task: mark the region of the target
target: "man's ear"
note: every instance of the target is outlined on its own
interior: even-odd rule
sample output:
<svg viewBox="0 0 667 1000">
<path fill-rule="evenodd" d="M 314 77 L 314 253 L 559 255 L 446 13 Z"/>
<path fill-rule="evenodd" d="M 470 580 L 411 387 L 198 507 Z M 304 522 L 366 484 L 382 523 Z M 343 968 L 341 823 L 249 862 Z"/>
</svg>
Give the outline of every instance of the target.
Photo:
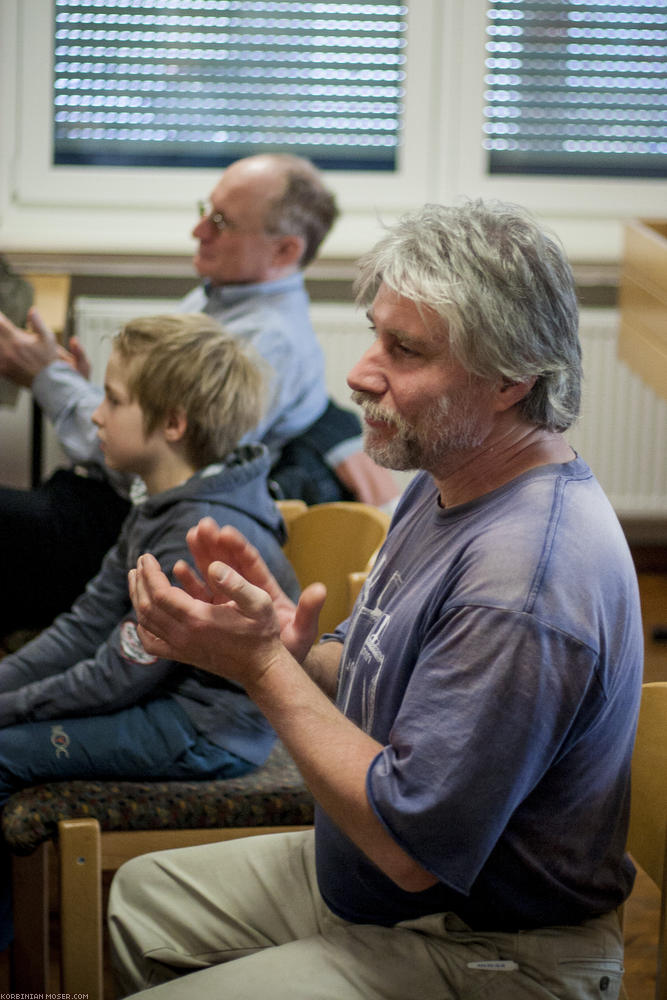
<svg viewBox="0 0 667 1000">
<path fill-rule="evenodd" d="M 273 262 L 276 267 L 283 268 L 298 267 L 305 251 L 306 245 L 305 239 L 301 236 L 294 234 L 288 234 L 277 238 L 274 254 Z"/>
<path fill-rule="evenodd" d="M 169 442 L 174 443 L 180 441 L 184 436 L 187 426 L 187 418 L 183 407 L 176 407 L 169 412 L 165 420 L 164 427 L 165 439 Z"/>
<path fill-rule="evenodd" d="M 524 380 L 518 381 L 511 381 L 508 379 L 502 379 L 497 396 L 497 410 L 502 411 L 509 409 L 515 405 L 528 395 L 537 381 L 537 376 L 532 376 Z"/>
</svg>

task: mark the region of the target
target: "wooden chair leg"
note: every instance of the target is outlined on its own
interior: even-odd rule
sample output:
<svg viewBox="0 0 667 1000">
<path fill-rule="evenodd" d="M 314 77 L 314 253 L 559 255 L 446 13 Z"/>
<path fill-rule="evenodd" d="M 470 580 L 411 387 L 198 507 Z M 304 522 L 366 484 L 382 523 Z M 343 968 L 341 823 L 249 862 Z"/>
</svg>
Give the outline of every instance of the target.
<svg viewBox="0 0 667 1000">
<path fill-rule="evenodd" d="M 44 842 L 29 856 L 13 856 L 12 861 L 14 936 L 11 952 L 11 976 L 13 989 L 20 992 L 42 994 L 49 993 L 49 844 Z"/>
<path fill-rule="evenodd" d="M 63 991 L 69 995 L 84 994 L 91 1000 L 103 1000 L 102 894 L 100 829 L 97 820 L 92 819 L 62 820 L 59 825 L 60 886 L 61 954 L 62 967 L 61 982 Z"/>
<path fill-rule="evenodd" d="M 656 989 L 655 994 L 656 1000 L 667 1000 L 667 835 L 665 841 L 665 852 L 663 861 L 660 906 L 658 941 L 658 949 L 656 979 Z"/>
</svg>

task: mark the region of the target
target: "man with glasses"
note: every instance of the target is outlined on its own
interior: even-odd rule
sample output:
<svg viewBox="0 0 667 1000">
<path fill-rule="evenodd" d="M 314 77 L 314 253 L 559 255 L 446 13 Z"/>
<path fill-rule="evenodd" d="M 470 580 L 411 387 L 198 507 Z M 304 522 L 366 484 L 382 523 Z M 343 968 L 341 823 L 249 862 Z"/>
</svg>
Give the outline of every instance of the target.
<svg viewBox="0 0 667 1000">
<path fill-rule="evenodd" d="M 319 172 L 307 161 L 290 155 L 258 155 L 230 164 L 211 194 L 209 202 L 199 204 L 200 219 L 192 234 L 200 241 L 193 263 L 204 280 L 184 301 L 184 310 L 209 312 L 231 331 L 251 344 L 271 367 L 273 375 L 267 409 L 257 432 L 272 453 L 275 462 L 273 474 L 284 496 L 301 497 L 310 503 L 354 498 L 359 492 L 346 475 L 348 455 L 367 464 L 361 448 L 361 425 L 352 413 L 340 410 L 328 401 L 324 381 L 324 359 L 310 320 L 302 270 L 311 262 L 338 215 L 334 197 L 323 184 Z M 322 456 L 333 449 L 333 464 L 344 461 L 339 473 L 346 481 L 346 489 Z M 379 469 L 371 477 L 386 482 Z M 360 499 L 378 500 L 374 492 Z"/>
<path fill-rule="evenodd" d="M 251 437 L 265 441 L 274 462 L 272 476 L 283 495 L 301 497 L 310 503 L 355 497 L 380 503 L 393 498 L 393 482 L 362 453 L 360 425 L 354 413 L 338 409 L 328 400 L 324 380 L 324 359 L 309 318 L 303 270 L 314 257 L 338 214 L 334 198 L 311 163 L 295 156 L 266 154 L 239 160 L 228 167 L 203 208 L 192 234 L 199 240 L 193 263 L 203 282 L 181 304 L 182 311 L 211 314 L 231 333 L 252 347 L 267 361 L 271 375 L 264 417 Z M 12 595 L 0 611 L 0 637 L 15 628 L 44 626 L 80 593 L 115 538 L 128 508 L 129 482 L 119 479 L 110 482 L 102 462 L 91 417 L 101 397 L 101 389 L 82 376 L 82 357 L 65 356 L 36 314 L 31 315 L 32 330 L 21 330 L 0 316 L 0 374 L 28 388 L 52 422 L 73 468 L 59 470 L 35 491 L 0 489 L 0 554 L 13 583 Z M 48 577 L 37 588 L 30 577 L 33 549 Z"/>
</svg>

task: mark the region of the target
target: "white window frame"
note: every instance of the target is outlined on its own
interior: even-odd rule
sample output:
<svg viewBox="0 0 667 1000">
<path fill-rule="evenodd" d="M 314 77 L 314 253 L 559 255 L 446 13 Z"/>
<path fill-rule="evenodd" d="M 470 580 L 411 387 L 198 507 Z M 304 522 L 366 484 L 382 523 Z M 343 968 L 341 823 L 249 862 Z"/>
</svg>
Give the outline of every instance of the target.
<svg viewBox="0 0 667 1000">
<path fill-rule="evenodd" d="M 342 216 L 324 246 L 323 257 L 356 257 L 376 240 L 383 224 L 426 201 L 450 202 L 465 197 L 496 197 L 523 203 L 561 236 L 571 257 L 579 261 L 617 261 L 621 256 L 623 221 L 635 217 L 667 217 L 667 180 L 575 177 L 571 178 L 487 175 L 482 144 L 486 0 L 409 0 L 407 88 L 403 140 L 396 172 L 338 171 L 325 174 L 342 207 Z M 137 254 L 190 254 L 195 201 L 209 193 L 221 171 L 202 169 L 73 167 L 51 166 L 52 0 L 0 0 L 0 83 L 4 97 L 0 109 L 0 249 L 11 251 Z"/>
<path fill-rule="evenodd" d="M 667 216 L 667 181 L 662 179 L 540 175 L 490 174 L 486 172 L 486 154 L 481 142 L 484 101 L 484 69 L 483 65 L 486 22 L 486 3 L 475 0 L 470 3 L 461 4 L 463 17 L 461 28 L 468 52 L 477 52 L 477 58 L 468 57 L 460 67 L 458 78 L 465 100 L 466 113 L 461 116 L 458 131 L 459 142 L 452 151 L 455 158 L 451 188 L 458 193 L 467 190 L 477 196 L 519 202 L 540 215 L 560 220 L 562 227 L 581 226 L 583 218 L 601 227 L 625 218 L 640 216 Z M 442 186 L 438 197 L 447 197 L 446 187 Z"/>
</svg>

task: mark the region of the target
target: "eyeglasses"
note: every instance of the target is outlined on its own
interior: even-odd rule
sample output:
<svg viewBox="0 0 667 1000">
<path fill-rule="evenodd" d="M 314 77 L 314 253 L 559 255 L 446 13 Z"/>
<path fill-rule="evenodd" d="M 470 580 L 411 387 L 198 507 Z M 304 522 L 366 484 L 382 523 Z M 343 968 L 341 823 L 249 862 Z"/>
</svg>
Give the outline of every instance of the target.
<svg viewBox="0 0 667 1000">
<path fill-rule="evenodd" d="M 247 229 L 237 223 L 230 220 L 220 211 L 214 210 L 210 202 L 201 200 L 197 202 L 197 208 L 200 220 L 208 222 L 216 229 L 219 234 L 226 231 L 235 231 L 244 233 L 248 235 L 265 235 L 268 239 L 281 234 L 261 228 L 255 229 Z"/>
<path fill-rule="evenodd" d="M 200 220 L 205 220 L 213 225 L 218 232 L 221 233 L 226 230 L 235 228 L 234 224 L 229 221 L 221 212 L 213 210 L 208 202 L 204 201 L 197 201 L 197 207 Z"/>
</svg>

